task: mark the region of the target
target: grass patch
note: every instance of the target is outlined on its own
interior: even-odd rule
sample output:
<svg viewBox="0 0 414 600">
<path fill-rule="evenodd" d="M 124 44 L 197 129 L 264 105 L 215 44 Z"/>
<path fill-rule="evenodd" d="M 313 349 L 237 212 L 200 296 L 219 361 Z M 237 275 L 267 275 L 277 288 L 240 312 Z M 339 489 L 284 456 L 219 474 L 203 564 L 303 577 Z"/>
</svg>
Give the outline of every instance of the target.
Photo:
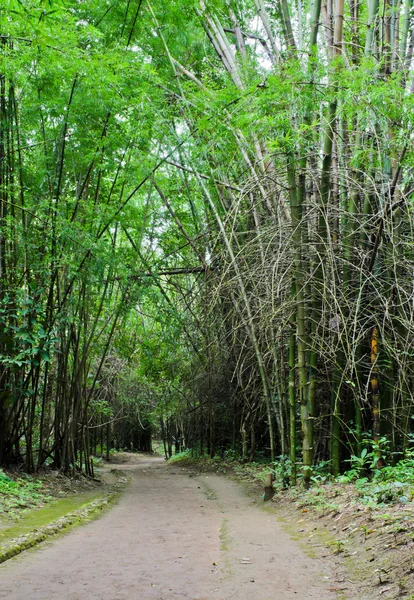
<svg viewBox="0 0 414 600">
<path fill-rule="evenodd" d="M 0 545 L 0 563 L 4 562 L 24 551 L 31 549 L 50 538 L 63 533 L 86 521 L 96 518 L 105 510 L 111 506 L 119 496 L 119 490 L 117 490 L 80 507 L 73 511 L 48 524 L 25 533 L 11 539 L 4 540 Z"/>
<path fill-rule="evenodd" d="M 186 450 L 186 451 L 181 452 L 172 456 L 172 457 L 168 459 L 168 464 L 194 462 L 194 458 L 192 455 L 190 450 Z"/>
<path fill-rule="evenodd" d="M 220 550 L 224 552 L 228 551 L 229 547 L 229 524 L 228 519 L 223 519 L 220 529 L 219 533 L 220 545 Z"/>
<path fill-rule="evenodd" d="M 102 490 L 95 489 L 88 492 L 81 493 L 67 498 L 63 498 L 59 500 L 55 500 L 40 510 L 39 508 L 27 511 L 12 525 L 4 528 L 0 530 L 0 545 L 9 540 L 26 534 L 33 530 L 49 524 L 65 515 L 78 509 L 97 498 L 102 496 Z"/>
<path fill-rule="evenodd" d="M 129 482 L 129 478 L 120 471 L 117 474 L 117 482 L 107 488 L 96 488 L 64 498 L 55 501 L 51 504 L 41 509 L 33 510 L 23 515 L 18 522 L 0 531 L 0 564 L 24 551 L 34 547 L 53 536 L 59 535 L 87 521 L 95 519 L 112 505 L 119 497 L 121 492 Z"/>
</svg>

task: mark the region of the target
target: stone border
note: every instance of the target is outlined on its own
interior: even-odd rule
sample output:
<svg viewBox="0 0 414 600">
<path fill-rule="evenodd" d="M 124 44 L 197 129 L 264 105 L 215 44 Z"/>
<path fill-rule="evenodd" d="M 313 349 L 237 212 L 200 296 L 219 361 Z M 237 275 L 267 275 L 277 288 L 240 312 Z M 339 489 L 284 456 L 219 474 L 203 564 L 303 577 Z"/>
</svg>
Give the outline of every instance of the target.
<svg viewBox="0 0 414 600">
<path fill-rule="evenodd" d="M 80 524 L 91 516 L 107 508 L 116 501 L 121 492 L 118 485 L 118 490 L 107 492 L 103 498 L 99 498 L 66 515 L 47 525 L 43 526 L 17 538 L 11 540 L 0 546 L 0 564 L 21 553 L 72 527 Z"/>
</svg>

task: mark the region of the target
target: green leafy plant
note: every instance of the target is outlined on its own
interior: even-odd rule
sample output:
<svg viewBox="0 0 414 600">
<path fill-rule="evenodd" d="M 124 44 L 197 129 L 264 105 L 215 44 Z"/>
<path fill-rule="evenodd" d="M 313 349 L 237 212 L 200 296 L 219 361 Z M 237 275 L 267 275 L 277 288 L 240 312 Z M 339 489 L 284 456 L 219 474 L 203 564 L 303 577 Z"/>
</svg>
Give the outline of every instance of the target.
<svg viewBox="0 0 414 600">
<path fill-rule="evenodd" d="M 34 479 L 27 476 L 14 479 L 9 476 L 0 470 L 0 511 L 13 518 L 17 518 L 24 510 L 36 507 L 37 505 L 51 500 L 51 496 L 42 491 L 43 484 L 41 480 Z"/>
</svg>

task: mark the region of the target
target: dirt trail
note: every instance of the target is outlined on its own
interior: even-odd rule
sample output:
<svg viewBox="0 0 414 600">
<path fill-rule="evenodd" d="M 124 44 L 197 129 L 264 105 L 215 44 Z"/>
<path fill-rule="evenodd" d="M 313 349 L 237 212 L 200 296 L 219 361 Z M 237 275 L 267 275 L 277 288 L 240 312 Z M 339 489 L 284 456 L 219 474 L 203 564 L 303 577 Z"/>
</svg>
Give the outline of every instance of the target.
<svg viewBox="0 0 414 600">
<path fill-rule="evenodd" d="M 133 465 L 117 465 L 132 472 L 132 483 L 118 504 L 100 519 L 74 530 L 70 534 L 41 546 L 38 550 L 27 552 L 0 566 L 0 598 L 11 600 L 162 600 L 308 600 L 313 598 L 323 600 L 335 598 L 335 594 L 329 591 L 331 572 L 320 573 L 330 567 L 306 556 L 297 544 L 282 531 L 274 514 L 255 505 L 246 495 L 242 486 L 228 479 L 213 475 L 191 476 L 177 468 L 165 468 L 162 459 L 142 459 Z"/>
</svg>

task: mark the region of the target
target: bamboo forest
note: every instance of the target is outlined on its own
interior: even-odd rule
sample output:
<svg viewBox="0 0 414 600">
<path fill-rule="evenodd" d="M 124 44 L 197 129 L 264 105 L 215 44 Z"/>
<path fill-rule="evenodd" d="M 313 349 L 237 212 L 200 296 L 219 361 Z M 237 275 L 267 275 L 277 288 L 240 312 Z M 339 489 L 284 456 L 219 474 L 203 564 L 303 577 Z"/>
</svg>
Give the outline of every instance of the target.
<svg viewBox="0 0 414 600">
<path fill-rule="evenodd" d="M 91 476 L 97 447 L 150 451 L 152 437 L 163 439 L 167 456 L 185 449 L 212 457 L 232 452 L 246 462 L 260 455 L 270 463 L 284 460 L 291 485 L 311 483 L 314 466 L 325 462 L 334 476 L 349 468 L 350 461 L 370 453 L 377 468 L 396 464 L 411 452 L 414 438 L 414 231 L 413 72 L 414 26 L 413 0 L 200 0 L 81 0 L 3 0 L 1 8 L 0 138 L 0 465 L 22 464 L 28 474 L 51 464 L 64 472 L 80 470 Z"/>
<path fill-rule="evenodd" d="M 414 0 L 0 0 L 0 563 L 53 535 L 119 500 L 102 517 L 74 530 L 30 558 L 16 557 L 0 573 L 0 598 L 42 600 L 70 599 L 245 600 L 332 598 L 335 590 L 344 598 L 378 598 L 413 598 L 414 458 Z M 284 506 L 283 518 L 299 527 L 305 546 L 320 527 L 335 535 L 318 568 L 270 514 L 251 502 L 236 481 L 252 477 L 270 512 Z M 354 557 L 355 570 L 340 576 L 340 556 Z"/>
</svg>

